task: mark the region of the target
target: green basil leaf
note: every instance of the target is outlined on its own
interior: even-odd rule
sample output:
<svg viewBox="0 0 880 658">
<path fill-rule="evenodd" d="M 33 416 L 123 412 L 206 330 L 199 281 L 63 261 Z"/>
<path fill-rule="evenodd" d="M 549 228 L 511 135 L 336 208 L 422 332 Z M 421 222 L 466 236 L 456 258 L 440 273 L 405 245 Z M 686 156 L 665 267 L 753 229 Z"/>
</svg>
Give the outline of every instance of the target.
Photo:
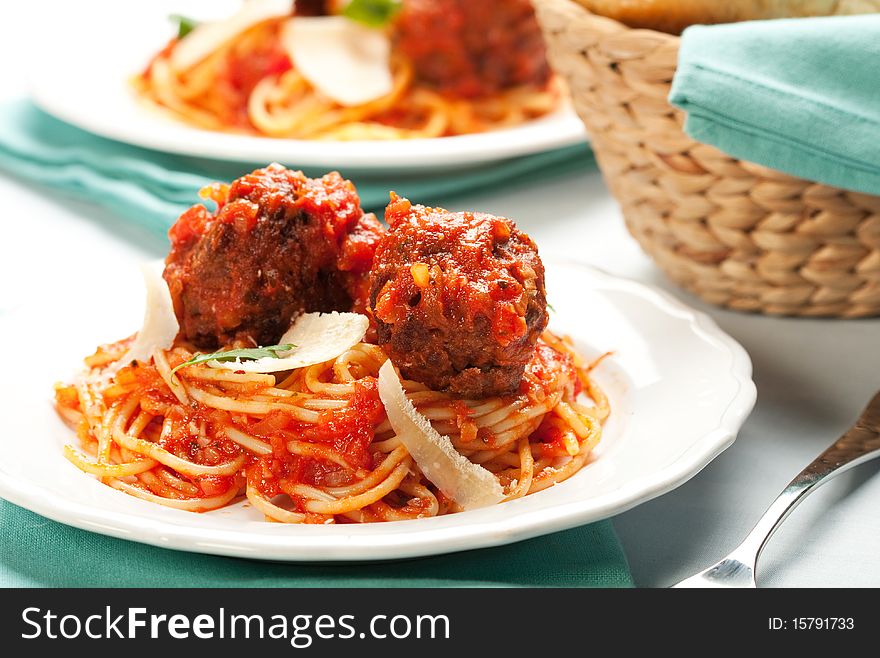
<svg viewBox="0 0 880 658">
<path fill-rule="evenodd" d="M 168 19 L 178 24 L 178 33 L 177 38 L 182 39 L 192 31 L 200 22 L 196 20 L 179 14 L 171 14 Z"/>
<path fill-rule="evenodd" d="M 395 16 L 402 8 L 403 4 L 402 0 L 353 0 L 343 9 L 342 14 L 349 19 L 374 28 L 379 28 L 388 25 Z"/>
<path fill-rule="evenodd" d="M 210 354 L 198 354 L 189 360 L 180 364 L 171 370 L 172 375 L 179 369 L 187 366 L 199 364 L 214 360 L 225 362 L 237 360 L 257 360 L 263 358 L 281 358 L 277 352 L 286 352 L 297 346 L 293 344 L 284 344 L 271 346 L 252 348 L 246 348 L 215 352 Z"/>
</svg>

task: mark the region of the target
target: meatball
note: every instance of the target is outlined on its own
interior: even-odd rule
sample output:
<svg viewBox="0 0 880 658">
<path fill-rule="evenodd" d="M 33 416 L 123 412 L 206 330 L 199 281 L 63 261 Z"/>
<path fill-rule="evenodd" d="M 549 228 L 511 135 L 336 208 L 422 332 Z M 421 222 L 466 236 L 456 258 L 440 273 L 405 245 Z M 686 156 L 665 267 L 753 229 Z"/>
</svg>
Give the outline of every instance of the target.
<svg viewBox="0 0 880 658">
<path fill-rule="evenodd" d="M 461 97 L 480 97 L 520 85 L 544 86 L 551 76 L 542 36 L 530 0 L 407 0 L 394 26 L 396 46 L 413 64 L 418 78 L 448 94 Z"/>
<path fill-rule="evenodd" d="M 237 179 L 230 185 L 215 184 L 202 193 L 219 204 L 215 214 L 198 204 L 183 213 L 169 231 L 171 246 L 164 271 L 184 337 L 200 348 L 214 348 L 238 341 L 267 345 L 276 343 L 297 313 L 316 311 L 365 311 L 369 290 L 368 273 L 376 245 L 384 229 L 372 214 L 364 214 L 353 184 L 334 172 L 316 180 L 274 164 Z"/>
<path fill-rule="evenodd" d="M 533 358 L 537 341 L 547 323 L 544 271 L 535 243 L 510 220 L 483 213 L 455 212 L 414 205 L 394 194 L 385 214 L 389 229 L 377 247 L 370 276 L 370 301 L 376 324 L 377 340 L 405 377 L 463 398 L 480 398 L 517 392 L 526 365 Z"/>
</svg>

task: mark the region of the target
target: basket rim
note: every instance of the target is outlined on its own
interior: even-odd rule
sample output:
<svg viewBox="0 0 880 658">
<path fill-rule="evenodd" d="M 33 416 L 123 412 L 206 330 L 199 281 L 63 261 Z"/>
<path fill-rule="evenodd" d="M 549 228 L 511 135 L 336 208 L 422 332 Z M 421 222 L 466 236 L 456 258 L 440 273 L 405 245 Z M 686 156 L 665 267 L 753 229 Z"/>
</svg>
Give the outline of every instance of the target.
<svg viewBox="0 0 880 658">
<path fill-rule="evenodd" d="M 541 5 L 548 7 L 553 7 L 553 5 L 564 6 L 569 6 L 582 13 L 584 18 L 600 23 L 604 23 L 620 31 L 625 31 L 631 33 L 644 33 L 655 38 L 659 37 L 673 41 L 677 44 L 682 40 L 680 35 L 662 31 L 651 28 L 635 27 L 630 26 L 617 19 L 593 12 L 576 0 L 530 0 L 534 6 Z"/>
</svg>

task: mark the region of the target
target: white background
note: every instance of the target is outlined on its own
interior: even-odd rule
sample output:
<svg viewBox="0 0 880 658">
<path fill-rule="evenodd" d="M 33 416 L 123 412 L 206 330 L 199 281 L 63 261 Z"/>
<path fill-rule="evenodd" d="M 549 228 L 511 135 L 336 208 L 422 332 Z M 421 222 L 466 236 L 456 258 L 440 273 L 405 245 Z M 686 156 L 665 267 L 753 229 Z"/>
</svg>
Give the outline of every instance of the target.
<svg viewBox="0 0 880 658">
<path fill-rule="evenodd" d="M 613 519 L 638 586 L 666 586 L 714 562 L 735 546 L 787 482 L 850 425 L 880 384 L 880 320 L 857 321 L 781 319 L 723 311 L 705 305 L 670 285 L 626 232 L 617 206 L 606 190 L 598 173 L 570 176 L 551 183 L 451 198 L 444 205 L 454 209 L 478 209 L 512 217 L 535 238 L 545 256 L 576 258 L 618 274 L 661 286 L 708 313 L 751 353 L 758 392 L 757 406 L 734 445 L 684 486 Z M 137 274 L 132 262 L 165 255 L 165 240 L 137 231 L 101 209 L 0 173 L 0 198 L 3 202 L 0 247 L 0 313 L 35 295 L 51 302 L 59 275 L 68 286 L 92 273 L 119 269 Z M 757 572 L 760 586 L 880 587 L 880 461 L 853 469 L 811 496 L 785 523 L 765 551 Z M 41 41 L 41 20 L 51 20 L 51 10 L 30 13 L 35 4 L 0 0 L 0 102 L 26 94 L 26 62 L 31 49 L 52 47 Z"/>
</svg>

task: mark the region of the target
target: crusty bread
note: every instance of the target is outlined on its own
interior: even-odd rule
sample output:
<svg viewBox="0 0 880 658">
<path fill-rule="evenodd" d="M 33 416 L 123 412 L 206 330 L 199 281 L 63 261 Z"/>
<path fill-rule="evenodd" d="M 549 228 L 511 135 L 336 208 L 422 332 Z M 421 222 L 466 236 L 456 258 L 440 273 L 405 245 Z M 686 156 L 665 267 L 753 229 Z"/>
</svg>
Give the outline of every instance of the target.
<svg viewBox="0 0 880 658">
<path fill-rule="evenodd" d="M 594 13 L 616 19 L 632 27 L 648 28 L 676 34 L 691 24 L 720 23 L 789 17 L 823 16 L 841 14 L 854 14 L 880 12 L 880 0 L 658 0 L 576 0 Z"/>
</svg>

